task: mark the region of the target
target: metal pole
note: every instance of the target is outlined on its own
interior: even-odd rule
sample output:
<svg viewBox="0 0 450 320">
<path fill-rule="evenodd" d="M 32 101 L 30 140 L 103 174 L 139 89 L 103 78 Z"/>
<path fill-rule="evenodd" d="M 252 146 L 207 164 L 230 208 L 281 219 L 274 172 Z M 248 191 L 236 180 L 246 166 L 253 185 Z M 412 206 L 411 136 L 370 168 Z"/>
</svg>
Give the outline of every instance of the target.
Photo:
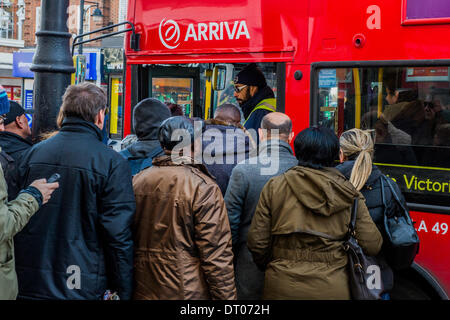
<svg viewBox="0 0 450 320">
<path fill-rule="evenodd" d="M 79 30 L 79 35 L 83 34 L 84 16 L 84 0 L 80 0 L 80 13 Z M 80 44 L 78 49 L 78 53 L 80 56 L 83 52 L 83 46 L 84 45 Z M 81 40 L 83 40 L 82 38 Z"/>
<path fill-rule="evenodd" d="M 36 32 L 37 42 L 37 47 L 30 70 L 35 72 L 34 82 L 33 101 L 34 111 L 33 115 L 32 132 L 33 141 L 38 142 L 42 133 L 53 131 L 57 128 L 56 120 L 62 100 L 62 96 L 69 85 L 71 80 L 71 74 L 75 71 L 70 51 L 70 43 L 71 35 L 68 31 L 67 25 L 69 0 L 42 0 L 41 7 L 41 30 Z"/>
</svg>

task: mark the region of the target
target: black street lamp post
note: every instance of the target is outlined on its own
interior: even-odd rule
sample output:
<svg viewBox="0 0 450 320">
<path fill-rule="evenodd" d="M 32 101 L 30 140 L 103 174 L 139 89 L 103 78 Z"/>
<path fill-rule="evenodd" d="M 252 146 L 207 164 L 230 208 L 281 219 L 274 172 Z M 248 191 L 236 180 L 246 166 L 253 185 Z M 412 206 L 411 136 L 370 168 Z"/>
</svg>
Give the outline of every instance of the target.
<svg viewBox="0 0 450 320">
<path fill-rule="evenodd" d="M 102 14 L 100 10 L 97 2 L 86 1 L 84 0 L 80 0 L 80 12 L 79 31 L 79 35 L 82 35 L 84 31 L 84 19 L 85 13 L 89 8 L 93 7 L 97 7 L 92 15 L 92 16 L 97 17 L 102 17 Z M 78 49 L 78 53 L 80 56 L 83 52 L 83 46 L 84 45 L 80 44 Z M 88 8 L 84 9 L 84 4 L 86 3 L 84 2 L 94 4 L 90 6 Z"/>
<path fill-rule="evenodd" d="M 30 70 L 35 72 L 33 104 L 34 108 L 32 131 L 33 140 L 36 141 L 40 140 L 40 134 L 52 131 L 56 129 L 56 120 L 62 100 L 62 96 L 69 85 L 71 80 L 71 74 L 75 71 L 70 50 L 70 40 L 72 35 L 68 31 L 67 23 L 68 17 L 67 8 L 68 10 L 69 0 L 42 0 L 41 7 L 41 30 L 36 32 L 37 42 L 37 47 Z"/>
</svg>

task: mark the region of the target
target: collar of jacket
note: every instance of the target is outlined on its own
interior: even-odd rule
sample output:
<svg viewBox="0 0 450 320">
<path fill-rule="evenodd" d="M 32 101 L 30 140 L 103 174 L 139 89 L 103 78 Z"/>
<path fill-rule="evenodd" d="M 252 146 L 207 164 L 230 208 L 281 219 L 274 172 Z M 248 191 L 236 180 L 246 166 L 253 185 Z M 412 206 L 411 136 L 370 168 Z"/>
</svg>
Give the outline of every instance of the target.
<svg viewBox="0 0 450 320">
<path fill-rule="evenodd" d="M 4 132 L 0 132 L 0 140 L 6 140 L 17 143 L 13 140 L 18 140 L 31 146 L 32 146 L 32 142 L 24 138 L 17 134 L 7 131 L 2 131 Z"/>
<path fill-rule="evenodd" d="M 276 139 L 270 139 L 260 143 L 259 148 L 259 154 L 269 151 L 273 149 L 278 148 L 280 153 L 288 153 L 292 155 L 293 155 L 293 152 L 291 146 L 286 142 L 282 140 Z"/>
<path fill-rule="evenodd" d="M 63 120 L 63 121 L 60 132 L 80 132 L 89 133 L 95 136 L 99 141 L 103 141 L 103 136 L 102 132 L 95 124 L 76 117 L 68 117 Z"/>
<path fill-rule="evenodd" d="M 159 140 L 139 140 L 127 147 L 128 151 L 132 154 L 133 157 L 145 158 L 158 147 L 160 147 L 160 143 Z"/>
<path fill-rule="evenodd" d="M 241 106 L 242 111 L 244 115 L 244 118 L 247 119 L 252 111 L 259 102 L 265 99 L 271 98 L 275 97 L 272 89 L 268 86 L 258 90 L 258 92 Z"/>
<path fill-rule="evenodd" d="M 172 157 L 171 155 L 166 155 L 159 157 L 155 158 L 152 162 L 153 166 L 189 166 L 197 169 L 208 176 L 209 177 L 215 180 L 215 179 L 209 172 L 205 166 L 206 165 L 194 163 L 194 161 L 191 157 L 183 156 L 176 156 Z"/>
<path fill-rule="evenodd" d="M 348 160 L 336 166 L 336 170 L 337 168 L 349 181 L 351 174 L 352 170 L 355 163 L 355 160 Z M 365 184 L 365 186 L 369 186 L 375 183 L 377 180 L 382 174 L 380 170 L 373 163 L 372 167 L 372 171 Z"/>
<path fill-rule="evenodd" d="M 231 127 L 242 129 L 242 126 L 239 127 L 234 125 L 234 124 L 227 122 L 215 119 L 211 118 L 213 119 L 208 119 L 204 122 L 206 126 L 207 125 L 209 125 L 216 126 L 214 125 L 229 126 L 233 126 Z"/>
</svg>

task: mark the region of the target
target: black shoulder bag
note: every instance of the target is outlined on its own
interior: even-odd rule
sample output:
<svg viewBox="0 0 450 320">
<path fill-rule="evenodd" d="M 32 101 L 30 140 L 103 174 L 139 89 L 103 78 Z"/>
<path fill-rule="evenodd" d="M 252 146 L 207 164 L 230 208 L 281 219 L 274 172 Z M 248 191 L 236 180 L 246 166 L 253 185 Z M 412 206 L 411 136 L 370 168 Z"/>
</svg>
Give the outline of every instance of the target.
<svg viewBox="0 0 450 320">
<path fill-rule="evenodd" d="M 391 183 L 390 179 L 383 175 L 380 177 L 381 183 L 381 189 L 384 208 L 384 224 L 388 242 L 385 246 L 386 258 L 389 264 L 393 269 L 400 270 L 409 267 L 412 263 L 419 249 L 419 239 L 408 211 L 403 204 Z M 388 207 L 385 198 L 384 184 L 383 180 L 385 180 L 391 192 L 393 201 L 396 205 Z"/>
<path fill-rule="evenodd" d="M 348 254 L 348 259 L 349 281 L 352 298 L 355 300 L 379 300 L 384 290 L 383 282 L 381 278 L 381 269 L 375 257 L 367 256 L 359 245 L 355 236 L 355 229 L 356 217 L 358 209 L 358 198 L 355 198 L 353 203 L 348 235 L 347 239 L 344 243 L 344 249 Z"/>
</svg>

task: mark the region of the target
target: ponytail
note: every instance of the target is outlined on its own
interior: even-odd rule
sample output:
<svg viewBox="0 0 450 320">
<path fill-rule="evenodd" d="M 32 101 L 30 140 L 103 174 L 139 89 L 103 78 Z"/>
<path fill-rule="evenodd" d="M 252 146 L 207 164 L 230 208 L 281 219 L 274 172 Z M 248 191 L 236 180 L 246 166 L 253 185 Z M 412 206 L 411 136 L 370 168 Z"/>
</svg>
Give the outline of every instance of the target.
<svg viewBox="0 0 450 320">
<path fill-rule="evenodd" d="M 348 158 L 355 159 L 355 162 L 350 177 L 350 181 L 359 192 L 367 181 L 372 171 L 372 159 L 374 148 L 373 140 L 370 134 L 371 130 L 361 130 L 356 128 L 347 131 L 342 134 L 340 138 L 340 147 L 344 155 Z"/>
</svg>

